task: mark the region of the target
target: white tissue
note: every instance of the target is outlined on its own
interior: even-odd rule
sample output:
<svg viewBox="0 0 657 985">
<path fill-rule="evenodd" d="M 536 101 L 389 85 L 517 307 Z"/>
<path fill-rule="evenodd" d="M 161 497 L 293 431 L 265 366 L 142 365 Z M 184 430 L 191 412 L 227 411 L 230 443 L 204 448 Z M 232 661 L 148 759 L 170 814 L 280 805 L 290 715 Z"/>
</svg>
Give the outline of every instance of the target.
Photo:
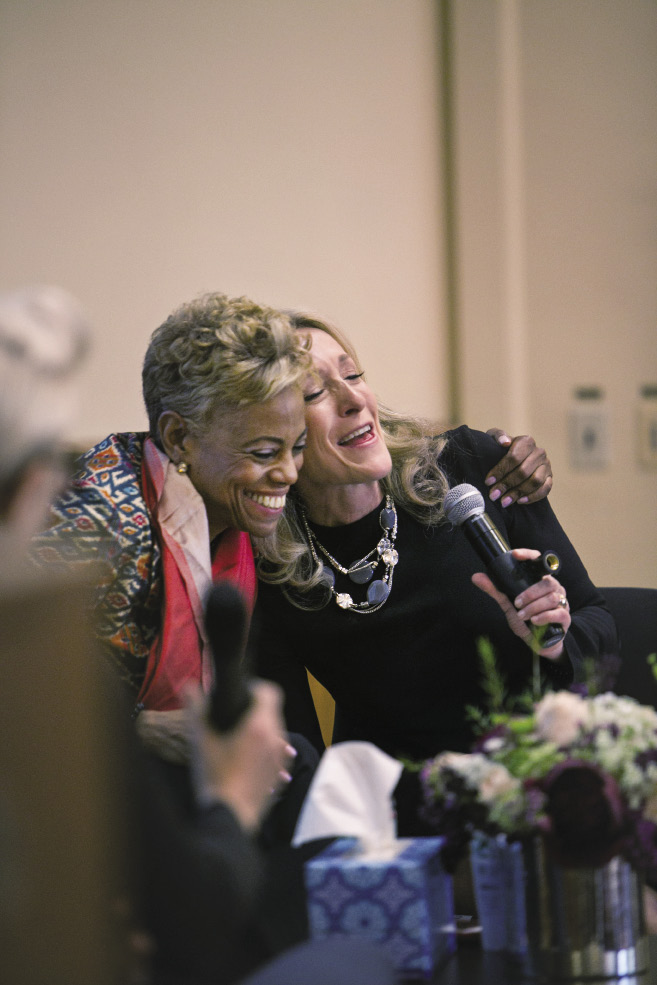
<svg viewBox="0 0 657 985">
<path fill-rule="evenodd" d="M 396 821 L 392 803 L 392 795 L 402 771 L 402 764 L 368 742 L 343 742 L 329 747 L 323 755 L 311 784 L 295 830 L 293 845 L 299 845 L 311 840 L 328 837 L 354 837 L 358 839 L 362 850 L 370 856 L 387 854 L 395 847 Z"/>
</svg>

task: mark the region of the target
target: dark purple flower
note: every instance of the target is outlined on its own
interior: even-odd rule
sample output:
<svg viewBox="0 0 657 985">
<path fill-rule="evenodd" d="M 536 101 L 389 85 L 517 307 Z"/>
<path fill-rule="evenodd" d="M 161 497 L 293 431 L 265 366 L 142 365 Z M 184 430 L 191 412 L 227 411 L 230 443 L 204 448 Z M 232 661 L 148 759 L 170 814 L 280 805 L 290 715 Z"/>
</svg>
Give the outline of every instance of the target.
<svg viewBox="0 0 657 985">
<path fill-rule="evenodd" d="M 539 781 L 532 779 L 526 779 L 523 784 L 525 792 L 526 805 L 525 814 L 525 822 L 529 825 L 542 830 L 544 827 L 541 820 L 545 806 L 546 797 L 542 786 Z"/>
<path fill-rule="evenodd" d="M 592 763 L 576 760 L 567 760 L 556 765 L 538 785 L 546 794 L 544 833 L 548 847 L 556 862 L 566 867 L 599 867 L 621 852 L 629 828 L 629 818 L 621 793 L 615 780 Z"/>
<path fill-rule="evenodd" d="M 657 762 L 657 749 L 649 749 L 643 751 L 637 755 L 635 762 L 641 769 L 645 769 L 649 764 Z"/>
<path fill-rule="evenodd" d="M 452 873 L 461 859 L 466 855 L 473 829 L 486 830 L 488 809 L 477 801 L 476 792 L 468 787 L 463 777 L 447 768 L 442 771 L 442 788 L 441 795 L 437 797 L 432 782 L 432 763 L 427 763 L 420 773 L 420 777 L 423 794 L 423 802 L 419 808 L 420 819 L 429 824 L 435 834 L 444 837 L 444 842 L 441 852 L 441 858 L 446 871 Z"/>
<path fill-rule="evenodd" d="M 631 824 L 622 852 L 625 859 L 637 870 L 643 873 L 648 885 L 657 889 L 657 825 L 651 821 L 644 818 L 640 811 L 631 811 L 630 816 Z"/>
</svg>

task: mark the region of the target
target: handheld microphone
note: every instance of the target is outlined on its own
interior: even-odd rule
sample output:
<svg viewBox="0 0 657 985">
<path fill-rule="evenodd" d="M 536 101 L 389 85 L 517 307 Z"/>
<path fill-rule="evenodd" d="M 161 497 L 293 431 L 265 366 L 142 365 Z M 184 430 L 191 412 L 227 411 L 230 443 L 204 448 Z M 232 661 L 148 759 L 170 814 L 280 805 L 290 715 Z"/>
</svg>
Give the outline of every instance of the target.
<svg viewBox="0 0 657 985">
<path fill-rule="evenodd" d="M 513 555 L 509 546 L 493 522 L 485 512 L 484 498 L 477 488 L 469 484 L 460 484 L 449 490 L 444 501 L 444 508 L 447 519 L 456 526 L 461 526 L 470 542 L 486 566 L 487 573 L 499 591 L 503 592 L 511 601 L 521 592 L 538 581 L 546 574 L 556 574 L 560 567 L 560 560 L 554 552 L 546 551 L 534 561 L 519 561 Z M 560 642 L 566 633 L 559 623 L 538 627 L 528 621 L 528 626 L 540 644 L 541 649 L 553 646 Z"/>
<path fill-rule="evenodd" d="M 214 679 L 209 698 L 208 721 L 219 732 L 230 732 L 251 705 L 252 699 L 249 689 L 244 657 L 247 633 L 247 619 L 245 606 L 241 594 L 231 583 L 224 581 L 213 585 L 208 594 L 205 605 L 205 626 L 213 658 Z"/>
</svg>

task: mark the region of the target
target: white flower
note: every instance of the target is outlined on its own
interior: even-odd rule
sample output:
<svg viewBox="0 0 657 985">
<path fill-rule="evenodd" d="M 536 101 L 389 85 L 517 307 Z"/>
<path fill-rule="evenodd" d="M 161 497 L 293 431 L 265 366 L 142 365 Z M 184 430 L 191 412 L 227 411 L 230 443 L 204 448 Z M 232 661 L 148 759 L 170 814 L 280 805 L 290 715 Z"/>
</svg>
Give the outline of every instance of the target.
<svg viewBox="0 0 657 985">
<path fill-rule="evenodd" d="M 451 818 L 458 810 L 470 835 L 483 821 L 488 828 L 514 836 L 538 830 L 549 818 L 550 804 L 547 795 L 536 785 L 529 794 L 524 782 L 529 778 L 541 780 L 558 764 L 573 758 L 594 765 L 617 784 L 625 806 L 637 815 L 657 824 L 657 711 L 630 698 L 609 693 L 585 699 L 571 692 L 549 693 L 534 706 L 534 716 L 499 715 L 492 735 L 480 742 L 476 754 L 445 753 L 433 760 L 427 778 L 427 789 L 439 809 L 441 800 Z M 650 857 L 640 864 L 655 864 Z"/>
<path fill-rule="evenodd" d="M 651 706 L 643 706 L 633 699 L 626 696 L 619 696 L 609 692 L 604 694 L 597 695 L 588 702 L 591 713 L 591 724 L 595 726 L 613 725 L 622 732 L 626 732 L 634 736 L 641 736 L 641 743 L 646 743 L 648 747 L 655 747 L 655 735 L 657 731 L 657 712 Z"/>
<path fill-rule="evenodd" d="M 520 785 L 518 780 L 514 778 L 504 766 L 500 764 L 491 764 L 489 768 L 481 779 L 479 789 L 479 795 L 481 800 L 485 803 L 491 803 L 499 797 L 508 794 L 516 792 Z"/>
<path fill-rule="evenodd" d="M 580 696 L 569 692 L 561 691 L 554 693 L 548 693 L 536 706 L 535 713 L 536 731 L 539 738 L 551 742 L 562 748 L 573 742 L 577 737 L 582 726 L 586 726 L 589 721 L 589 708 L 587 702 Z"/>
<path fill-rule="evenodd" d="M 472 754 L 467 753 L 445 752 L 438 755 L 434 761 L 438 767 L 450 769 L 459 772 L 466 769 L 468 764 L 472 758 Z"/>
<path fill-rule="evenodd" d="M 447 769 L 459 775 L 468 786 L 474 790 L 478 789 L 483 775 L 491 766 L 488 760 L 483 754 L 474 754 L 447 752 L 437 756 L 436 764 L 440 770 Z"/>
</svg>

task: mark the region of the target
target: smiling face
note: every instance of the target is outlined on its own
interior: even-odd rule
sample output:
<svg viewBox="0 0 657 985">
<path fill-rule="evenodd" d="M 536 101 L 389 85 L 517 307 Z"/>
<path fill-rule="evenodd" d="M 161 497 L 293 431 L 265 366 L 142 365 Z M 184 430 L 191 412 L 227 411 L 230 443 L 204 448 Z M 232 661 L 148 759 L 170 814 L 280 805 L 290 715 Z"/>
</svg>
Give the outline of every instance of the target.
<svg viewBox="0 0 657 985">
<path fill-rule="evenodd" d="M 311 353 L 317 376 L 309 379 L 304 389 L 308 433 L 303 469 L 297 484 L 302 496 L 314 513 L 313 503 L 326 502 L 332 491 L 363 498 L 377 506 L 381 493 L 378 481 L 390 473 L 392 465 L 380 426 L 376 398 L 352 359 L 332 336 L 317 328 L 307 332 L 312 341 Z"/>
<path fill-rule="evenodd" d="M 203 499 L 207 511 L 211 538 L 227 528 L 238 529 L 259 537 L 265 537 L 273 532 L 285 505 L 285 498 L 290 486 L 295 482 L 302 463 L 305 438 L 304 402 L 300 391 L 295 387 L 291 387 L 265 402 L 228 409 L 217 407 L 202 435 L 186 434 L 181 445 L 183 460 L 188 464 L 190 480 Z"/>
</svg>

